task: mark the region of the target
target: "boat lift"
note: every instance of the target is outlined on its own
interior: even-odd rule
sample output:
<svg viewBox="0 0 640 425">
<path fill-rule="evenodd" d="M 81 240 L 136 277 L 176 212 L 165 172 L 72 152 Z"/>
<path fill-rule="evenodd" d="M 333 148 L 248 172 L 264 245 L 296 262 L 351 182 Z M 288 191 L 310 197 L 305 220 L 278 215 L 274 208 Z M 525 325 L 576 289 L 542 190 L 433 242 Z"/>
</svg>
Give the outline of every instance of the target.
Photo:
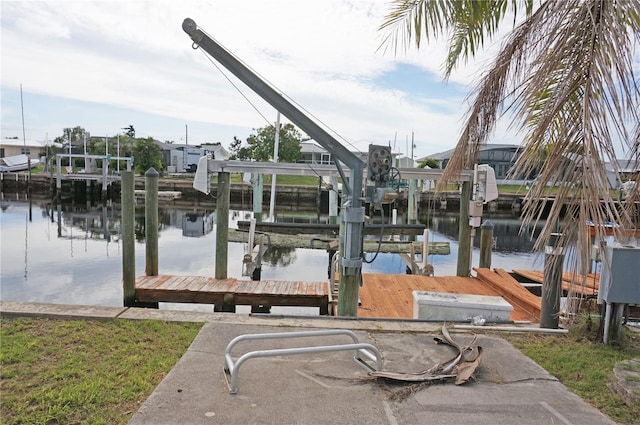
<svg viewBox="0 0 640 425">
<path fill-rule="evenodd" d="M 201 48 L 232 73 L 256 93 L 337 158 L 336 165 L 338 171 L 345 183 L 346 200 L 343 204 L 344 209 L 343 218 L 345 225 L 344 255 L 340 260 L 343 282 L 348 288 L 348 293 L 356 294 L 361 277 L 362 263 L 361 253 L 362 237 L 362 224 L 364 223 L 365 211 L 363 203 L 363 178 L 364 162 L 341 144 L 327 132 L 242 63 L 228 51 L 196 26 L 196 22 L 187 17 L 183 22 L 182 27 L 192 40 L 194 49 Z M 342 315 L 357 316 L 357 295 L 341 297 L 342 303 L 338 306 Z M 338 160 L 352 171 L 350 177 L 347 179 Z M 348 305 L 343 301 L 348 298 Z"/>
<path fill-rule="evenodd" d="M 392 167 L 389 147 L 370 145 L 367 164 L 341 144 L 337 140 L 223 47 L 202 31 L 192 19 L 186 18 L 183 22 L 182 27 L 192 40 L 194 49 L 201 48 L 262 98 L 323 147 L 337 159 L 335 165 L 331 167 L 343 179 L 346 198 L 343 204 L 344 235 L 342 256 L 339 260 L 341 270 L 340 279 L 340 297 L 338 301 L 338 314 L 345 316 L 357 316 L 358 290 L 361 281 L 362 265 L 361 249 L 363 240 L 362 229 L 365 217 L 363 183 L 366 164 L 366 180 L 374 186 L 370 194 L 371 204 L 378 205 L 393 199 L 394 191 L 389 185 Z M 194 186 L 208 193 L 209 172 L 232 172 L 234 161 L 213 161 L 206 156 L 199 161 Z M 297 172 L 288 174 L 304 175 L 304 168 L 317 175 L 319 166 L 314 165 L 314 171 L 305 164 L 245 163 L 241 165 L 246 173 L 248 166 L 255 166 L 254 172 L 267 172 L 271 174 L 286 174 L 281 167 L 297 167 Z M 478 184 L 477 179 L 480 174 L 476 172 L 462 172 L 459 181 L 470 181 L 475 177 L 474 188 L 486 190 L 487 184 Z M 487 197 L 474 195 L 475 206 L 488 202 Z M 411 178 L 412 170 L 402 170 L 404 178 Z M 469 211 L 471 216 L 476 217 L 478 208 Z M 341 164 L 345 165 L 349 172 L 348 176 Z"/>
</svg>

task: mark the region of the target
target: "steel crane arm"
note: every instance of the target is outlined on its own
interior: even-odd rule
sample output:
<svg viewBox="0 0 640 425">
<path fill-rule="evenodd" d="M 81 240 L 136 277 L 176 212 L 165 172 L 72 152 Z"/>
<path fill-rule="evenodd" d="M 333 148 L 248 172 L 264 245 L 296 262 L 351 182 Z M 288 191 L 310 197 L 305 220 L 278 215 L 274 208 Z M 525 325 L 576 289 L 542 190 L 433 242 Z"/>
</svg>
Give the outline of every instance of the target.
<svg viewBox="0 0 640 425">
<path fill-rule="evenodd" d="M 190 36 L 194 43 L 194 47 L 200 47 L 261 97 L 284 115 L 303 131 L 331 153 L 337 159 L 336 164 L 340 161 L 351 170 L 350 176 L 344 184 L 348 189 L 348 200 L 344 203 L 343 220 L 345 224 L 344 237 L 344 256 L 340 259 L 342 270 L 340 284 L 341 288 L 349 288 L 348 292 L 340 296 L 338 307 L 338 314 L 357 316 L 357 289 L 361 274 L 362 266 L 361 250 L 362 244 L 362 227 L 364 220 L 364 211 L 362 194 L 364 162 L 338 142 L 328 133 L 226 50 L 198 28 L 195 22 L 191 18 L 186 18 L 182 25 L 184 31 Z"/>
<path fill-rule="evenodd" d="M 198 28 L 195 22 L 187 17 L 182 24 L 183 29 L 191 38 L 195 44 L 200 47 L 266 101 L 288 118 L 308 135 L 331 153 L 348 167 L 353 170 L 363 170 L 365 164 L 356 155 L 348 150 L 327 132 L 281 95 L 237 59 L 233 55 Z"/>
</svg>

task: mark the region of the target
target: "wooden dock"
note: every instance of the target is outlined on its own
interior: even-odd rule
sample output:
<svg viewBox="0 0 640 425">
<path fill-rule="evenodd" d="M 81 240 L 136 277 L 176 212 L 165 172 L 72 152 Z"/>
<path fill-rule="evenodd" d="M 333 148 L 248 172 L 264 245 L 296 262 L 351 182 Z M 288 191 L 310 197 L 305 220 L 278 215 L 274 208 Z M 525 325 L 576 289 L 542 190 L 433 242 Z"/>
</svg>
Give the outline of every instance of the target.
<svg viewBox="0 0 640 425">
<path fill-rule="evenodd" d="M 596 274 L 592 273 L 588 274 L 586 281 L 583 286 L 580 277 L 577 277 L 575 282 L 572 287 L 573 274 L 569 272 L 564 272 L 562 278 L 562 284 L 563 290 L 566 294 L 572 289 L 576 293 L 585 296 L 590 296 L 597 295 L 600 277 L 599 273 Z M 518 275 L 537 283 L 543 284 L 544 272 L 536 270 L 513 270 L 514 274 Z"/>
<path fill-rule="evenodd" d="M 336 303 L 332 298 L 328 282 L 312 282 L 271 280 L 259 281 L 228 279 L 216 279 L 211 277 L 161 275 L 137 277 L 135 285 L 136 301 L 144 303 L 164 302 L 214 304 L 217 311 L 235 311 L 235 305 L 251 305 L 254 312 L 266 312 L 272 306 L 319 307 L 321 315 L 329 314 L 329 306 Z M 462 294 L 501 296 L 514 307 L 509 320 L 539 322 L 541 305 L 540 298 L 530 292 L 503 269 L 474 269 L 477 277 L 458 277 L 454 276 L 438 277 L 403 274 L 363 274 L 363 285 L 359 290 L 360 304 L 358 310 L 358 317 L 413 319 L 413 290 Z"/>
<path fill-rule="evenodd" d="M 459 277 L 455 276 L 439 277 L 412 275 L 363 274 L 363 285 L 360 289 L 360 303 L 358 311 L 358 317 L 366 317 L 408 319 L 413 318 L 413 299 L 412 290 L 464 294 L 496 296 L 501 296 L 514 307 L 509 320 L 539 322 L 541 304 L 539 298 L 530 292 L 503 270 L 475 269 L 479 277 Z"/>
<path fill-rule="evenodd" d="M 219 306 L 251 305 L 253 311 L 265 311 L 271 306 L 287 306 L 320 307 L 320 314 L 328 314 L 329 299 L 330 295 L 328 282 L 279 281 L 275 280 L 255 281 L 230 279 L 216 279 L 211 277 L 161 275 L 137 277 L 135 285 L 136 301 L 146 303 L 163 302 L 212 304 Z"/>
</svg>

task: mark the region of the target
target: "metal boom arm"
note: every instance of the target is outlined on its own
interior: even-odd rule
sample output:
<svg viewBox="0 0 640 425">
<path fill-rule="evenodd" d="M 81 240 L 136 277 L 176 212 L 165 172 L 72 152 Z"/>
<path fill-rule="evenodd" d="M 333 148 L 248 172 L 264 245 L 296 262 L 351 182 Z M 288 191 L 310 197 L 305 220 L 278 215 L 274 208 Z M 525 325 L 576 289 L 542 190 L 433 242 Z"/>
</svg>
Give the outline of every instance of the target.
<svg viewBox="0 0 640 425">
<path fill-rule="evenodd" d="M 362 239 L 362 225 L 364 221 L 364 211 L 362 195 L 364 162 L 353 153 L 348 150 L 333 137 L 238 60 L 233 55 L 198 28 L 195 22 L 187 17 L 183 22 L 182 27 L 194 42 L 194 48 L 199 46 L 256 93 L 284 115 L 307 134 L 348 167 L 351 171 L 347 184 L 349 190 L 348 199 L 344 206 L 343 220 L 345 224 L 344 256 L 341 260 L 342 275 L 347 277 L 347 293 L 339 298 L 338 313 L 342 315 L 357 316 L 357 286 L 359 285 L 362 265 L 361 253 Z M 351 296 L 355 291 L 356 297 Z M 341 280 L 341 291 L 343 284 Z"/>
</svg>

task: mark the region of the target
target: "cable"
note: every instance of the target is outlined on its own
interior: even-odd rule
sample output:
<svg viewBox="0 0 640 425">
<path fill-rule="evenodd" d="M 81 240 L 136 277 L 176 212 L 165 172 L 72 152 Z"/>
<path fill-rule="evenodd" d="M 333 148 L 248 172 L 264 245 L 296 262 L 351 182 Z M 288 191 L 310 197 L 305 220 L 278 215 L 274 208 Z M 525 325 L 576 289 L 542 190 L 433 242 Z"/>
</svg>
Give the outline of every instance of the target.
<svg viewBox="0 0 640 425">
<path fill-rule="evenodd" d="M 382 205 L 380 209 L 381 211 L 381 228 L 380 235 L 376 252 L 371 260 L 367 260 L 366 257 L 366 253 L 363 252 L 362 258 L 365 263 L 370 264 L 374 262 L 380 252 L 382 242 L 384 235 L 384 208 Z"/>
<path fill-rule="evenodd" d="M 244 66 L 270 86 L 302 111 L 315 120 L 340 139 L 349 145 L 357 152 L 362 152 L 354 145 L 343 136 L 331 127 L 317 117 L 289 96 L 270 81 L 256 71 L 225 47 L 209 34 L 201 28 L 198 28 L 210 38 L 217 43 L 220 47 L 224 49 Z M 232 85 L 251 105 L 262 117 L 270 125 L 271 123 L 242 92 L 218 66 L 209 55 L 204 52 L 203 53 L 209 60 L 225 77 Z"/>
<path fill-rule="evenodd" d="M 201 50 L 202 53 L 225 78 L 252 107 L 265 121 L 268 125 L 272 124 L 251 101 L 240 89 L 229 77 L 215 62 L 208 54 L 200 49 L 197 50 Z"/>
</svg>

